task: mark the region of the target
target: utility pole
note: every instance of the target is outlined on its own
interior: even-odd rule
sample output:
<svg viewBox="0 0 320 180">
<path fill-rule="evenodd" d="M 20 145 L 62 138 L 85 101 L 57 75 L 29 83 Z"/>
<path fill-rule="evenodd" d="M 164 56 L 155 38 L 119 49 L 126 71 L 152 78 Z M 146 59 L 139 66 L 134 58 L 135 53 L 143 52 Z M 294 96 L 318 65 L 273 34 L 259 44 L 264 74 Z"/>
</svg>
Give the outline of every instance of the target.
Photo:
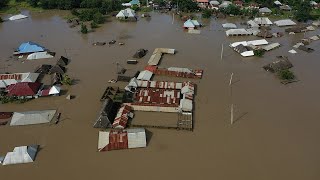
<svg viewBox="0 0 320 180">
<path fill-rule="evenodd" d="M 222 42 L 221 55 L 221 61 L 223 57 L 223 53 L 224 49 L 223 50 L 224 47 Z"/>
<path fill-rule="evenodd" d="M 231 112 L 230 116 L 230 120 L 231 126 L 234 122 L 234 107 L 233 103 L 232 90 L 232 86 L 233 74 L 232 72 L 230 77 L 229 84 L 230 89 L 231 103 L 231 109 L 230 114 Z"/>
</svg>

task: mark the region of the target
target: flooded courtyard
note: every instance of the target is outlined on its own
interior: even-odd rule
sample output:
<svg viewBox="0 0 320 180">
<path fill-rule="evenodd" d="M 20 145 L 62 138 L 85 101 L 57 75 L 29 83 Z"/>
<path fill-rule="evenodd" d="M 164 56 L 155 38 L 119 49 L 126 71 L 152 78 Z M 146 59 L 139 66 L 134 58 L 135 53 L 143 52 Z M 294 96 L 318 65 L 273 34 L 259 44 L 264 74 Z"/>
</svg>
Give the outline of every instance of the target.
<svg viewBox="0 0 320 180">
<path fill-rule="evenodd" d="M 126 178 L 137 179 L 193 179 L 197 178 L 222 179 L 251 179 L 268 180 L 272 179 L 315 180 L 320 178 L 320 146 L 318 142 L 320 121 L 319 101 L 320 97 L 319 68 L 320 42 L 316 41 L 309 45 L 315 50 L 312 54 L 301 51 L 294 55 L 287 53 L 296 42 L 305 37 L 319 34 L 319 30 L 304 34 L 286 35 L 280 38 L 266 39 L 271 42 L 279 42 L 282 46 L 275 50 L 268 52 L 261 58 L 255 57 L 243 58 L 227 46 L 233 41 L 261 39 L 253 36 L 243 37 L 226 37 L 225 32 L 221 26 L 227 20 L 203 20 L 205 27 L 201 28 L 201 35 L 188 34 L 182 30 L 183 21 L 176 18 L 173 22 L 171 14 L 151 13 L 151 19 L 141 19 L 137 22 L 120 22 L 113 19 L 87 35 L 80 34 L 78 28 L 70 28 L 63 17 L 66 12 L 54 11 L 38 14 L 31 14 L 30 18 L 20 21 L 0 24 L 0 73 L 11 72 L 32 72 L 41 64 L 55 64 L 57 57 L 65 56 L 71 59 L 68 69 L 68 76 L 78 80 L 75 85 L 62 87 L 76 98 L 70 101 L 66 100 L 66 95 L 55 97 L 35 99 L 24 104 L 0 104 L 0 111 L 26 111 L 48 109 L 56 109 L 63 114 L 59 125 L 37 125 L 21 127 L 0 126 L 0 155 L 19 145 L 38 144 L 42 147 L 34 163 L 0 167 L 0 174 L 7 179 L 17 179 L 23 177 L 27 179 L 74 179 L 105 178 L 122 179 Z M 194 132 L 150 128 L 148 148 L 123 150 L 101 153 L 97 152 L 97 139 L 99 130 L 91 127 L 101 107 L 100 98 L 106 87 L 110 85 L 107 80 L 116 78 L 116 62 L 128 69 L 144 69 L 153 50 L 160 47 L 177 49 L 176 55 L 163 55 L 160 67 L 183 67 L 205 70 L 202 80 L 192 80 L 197 84 L 194 115 Z M 56 58 L 21 62 L 10 58 L 15 48 L 24 41 L 36 42 L 57 53 Z M 281 55 L 288 56 L 293 65 L 293 70 L 299 81 L 284 86 L 275 75 L 264 70 L 262 66 L 274 61 Z M 143 121 L 176 119 L 176 114 L 149 113 L 138 112 L 135 117 Z M 149 49 L 148 54 L 135 65 L 127 65 L 126 60 L 131 59 L 134 53 L 141 48 Z M 98 47 L 91 45 L 97 41 L 110 41 L 114 39 L 126 43 L 122 47 L 117 44 Z M 156 80 L 169 80 L 178 82 L 183 79 L 154 76 Z M 230 124 L 230 105 L 234 103 L 234 124 Z M 232 91 L 229 85 L 230 73 L 233 73 Z M 117 82 L 117 86 L 124 87 L 127 83 Z M 221 59 L 221 46 L 225 48 Z M 283 33 L 285 28 L 279 28 Z"/>
</svg>

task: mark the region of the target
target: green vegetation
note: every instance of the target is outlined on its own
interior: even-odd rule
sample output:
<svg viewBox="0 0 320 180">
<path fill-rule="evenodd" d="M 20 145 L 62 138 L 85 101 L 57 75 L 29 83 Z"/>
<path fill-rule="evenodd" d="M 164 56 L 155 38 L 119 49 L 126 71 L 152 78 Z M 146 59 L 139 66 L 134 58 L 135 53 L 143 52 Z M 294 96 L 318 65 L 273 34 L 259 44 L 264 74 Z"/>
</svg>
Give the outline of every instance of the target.
<svg viewBox="0 0 320 180">
<path fill-rule="evenodd" d="M 209 9 L 205 9 L 204 11 L 203 9 L 202 16 L 204 18 L 210 18 L 212 16 L 213 12 L 213 11 Z"/>
<path fill-rule="evenodd" d="M 278 75 L 280 79 L 285 80 L 291 80 L 295 79 L 295 76 L 293 72 L 287 69 L 288 70 L 283 70 L 278 72 Z"/>
<path fill-rule="evenodd" d="M 296 4 L 295 9 L 296 11 L 294 12 L 294 16 L 296 20 L 301 21 L 306 21 L 310 19 L 311 19 L 311 15 L 310 15 L 312 8 L 310 4 L 310 0 L 303 0 L 305 1 L 301 1 Z"/>
<path fill-rule="evenodd" d="M 62 78 L 61 84 L 62 83 L 64 85 L 70 85 L 68 86 L 72 85 L 73 80 L 66 74 L 64 74 Z M 85 28 L 86 28 L 86 27 L 84 24 Z"/>
<path fill-rule="evenodd" d="M 3 20 L 0 16 L 0 24 L 1 22 L 2 24 Z"/>
<path fill-rule="evenodd" d="M 15 14 L 20 13 L 20 11 L 24 9 L 34 12 L 42 12 L 42 8 L 38 7 L 34 7 L 29 4 L 29 1 L 31 2 L 31 0 L 4 0 L 0 0 L 0 13 L 9 14 Z"/>
<path fill-rule="evenodd" d="M 186 12 L 194 12 L 199 10 L 199 8 L 197 2 L 193 0 L 172 0 L 171 2 L 176 5 L 177 3 L 178 5 L 179 11 Z"/>
<path fill-rule="evenodd" d="M 23 98 L 23 99 L 17 97 L 11 96 L 7 96 L 6 93 L 2 92 L 0 92 L 0 104 L 13 103 L 24 103 L 30 100 L 30 99 Z"/>
<path fill-rule="evenodd" d="M 98 24 L 93 21 L 92 23 L 91 21 L 90 27 L 91 25 L 91 29 L 95 29 L 99 27 Z"/>
<path fill-rule="evenodd" d="M 150 7 L 141 7 L 140 10 L 142 12 L 151 12 L 152 10 L 152 8 Z"/>
<path fill-rule="evenodd" d="M 264 55 L 265 51 L 262 49 L 256 49 L 258 50 L 254 50 L 254 55 L 258 57 L 262 57 Z"/>
</svg>

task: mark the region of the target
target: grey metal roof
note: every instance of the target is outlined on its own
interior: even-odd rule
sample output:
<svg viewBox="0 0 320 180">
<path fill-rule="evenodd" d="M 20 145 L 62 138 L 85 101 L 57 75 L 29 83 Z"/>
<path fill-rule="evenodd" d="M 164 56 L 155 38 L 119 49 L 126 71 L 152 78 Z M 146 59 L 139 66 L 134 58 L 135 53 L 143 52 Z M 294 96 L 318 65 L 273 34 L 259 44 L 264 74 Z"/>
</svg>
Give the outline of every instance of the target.
<svg viewBox="0 0 320 180">
<path fill-rule="evenodd" d="M 44 110 L 42 111 L 35 111 L 19 112 L 15 112 L 12 117 L 10 124 L 10 126 L 25 125 L 38 124 L 45 123 L 49 123 L 52 119 L 54 116 L 56 112 L 56 110 Z"/>
</svg>

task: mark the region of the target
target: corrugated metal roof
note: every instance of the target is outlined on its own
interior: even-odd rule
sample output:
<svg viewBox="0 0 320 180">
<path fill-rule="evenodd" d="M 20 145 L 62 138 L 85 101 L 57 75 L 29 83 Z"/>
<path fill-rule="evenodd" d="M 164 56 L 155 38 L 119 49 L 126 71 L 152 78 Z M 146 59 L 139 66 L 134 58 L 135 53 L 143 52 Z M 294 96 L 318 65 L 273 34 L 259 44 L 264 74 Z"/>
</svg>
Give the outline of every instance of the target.
<svg viewBox="0 0 320 180">
<path fill-rule="evenodd" d="M 15 112 L 12 117 L 12 119 L 10 123 L 10 126 L 25 125 L 38 124 L 45 123 L 49 123 L 53 118 L 56 112 L 56 110 L 44 110 L 42 111 L 35 111 L 19 112 Z"/>
<path fill-rule="evenodd" d="M 13 84 L 7 87 L 8 95 L 11 96 L 31 96 L 36 95 L 41 85 L 41 83 L 35 82 L 22 82 L 14 84 Z"/>
<path fill-rule="evenodd" d="M 38 150 L 38 145 L 33 145 L 31 146 L 25 146 L 15 147 L 13 151 L 12 152 L 8 152 L 3 160 L 2 164 L 4 165 L 8 165 L 26 163 L 30 163 L 34 161 Z"/>
<path fill-rule="evenodd" d="M 121 149 L 135 148 L 139 148 L 146 147 L 146 136 L 145 129 L 141 128 L 137 128 L 135 129 L 116 130 L 104 131 L 100 131 L 99 133 L 98 148 L 99 151 L 107 151 Z"/>
<path fill-rule="evenodd" d="M 286 19 L 282 20 L 279 20 L 274 22 L 277 26 L 281 27 L 282 26 L 291 26 L 296 25 L 296 23 L 290 19 Z"/>
<path fill-rule="evenodd" d="M 129 117 L 133 118 L 132 108 L 128 105 L 123 105 L 119 110 L 113 123 L 113 125 L 112 123 L 113 128 L 120 128 L 122 129 L 126 127 Z"/>
<path fill-rule="evenodd" d="M 251 35 L 247 30 L 243 29 L 230 29 L 226 31 L 226 35 L 228 36 L 239 35 Z"/>
<path fill-rule="evenodd" d="M 224 23 L 226 24 L 222 24 L 223 28 L 230 29 L 236 29 L 237 27 L 235 24 L 231 23 Z"/>
<path fill-rule="evenodd" d="M 173 54 L 175 53 L 175 49 L 163 48 L 156 48 L 153 53 L 148 62 L 148 65 L 152 65 L 155 66 L 159 64 L 161 58 L 163 53 L 169 54 Z"/>
<path fill-rule="evenodd" d="M 34 82 L 38 79 L 39 73 L 17 73 L 13 74 L 0 74 L 0 88 L 4 88 L 10 85 L 15 84 L 19 82 Z"/>
<path fill-rule="evenodd" d="M 137 78 L 139 80 L 150 80 L 153 74 L 151 71 L 145 70 L 143 71 L 141 71 Z"/>
</svg>

